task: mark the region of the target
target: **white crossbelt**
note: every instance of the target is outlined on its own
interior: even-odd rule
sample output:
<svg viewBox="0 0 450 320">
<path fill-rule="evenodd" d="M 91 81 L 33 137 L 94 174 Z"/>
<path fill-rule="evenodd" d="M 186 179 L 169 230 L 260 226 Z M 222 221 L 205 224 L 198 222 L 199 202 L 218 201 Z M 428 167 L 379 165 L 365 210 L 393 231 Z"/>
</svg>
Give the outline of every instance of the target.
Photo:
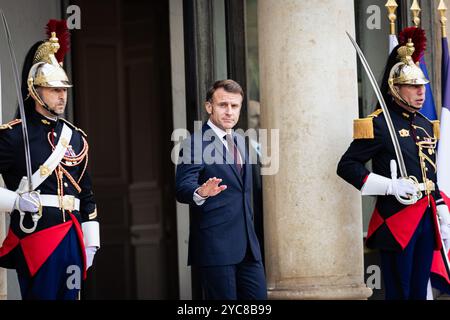
<svg viewBox="0 0 450 320">
<path fill-rule="evenodd" d="M 60 197 L 56 195 L 42 195 L 41 193 L 40 197 L 41 205 L 44 207 L 52 207 L 61 208 L 65 210 L 72 211 L 79 211 L 80 207 L 80 200 L 77 198 L 73 196 L 69 195 L 64 195 L 62 201 L 62 205 L 60 202 Z"/>
<path fill-rule="evenodd" d="M 60 138 L 53 152 L 50 156 L 45 162 L 32 176 L 32 184 L 33 190 L 36 190 L 40 184 L 48 178 L 59 164 L 63 157 L 67 149 L 72 136 L 72 130 L 64 123 Z"/>
</svg>

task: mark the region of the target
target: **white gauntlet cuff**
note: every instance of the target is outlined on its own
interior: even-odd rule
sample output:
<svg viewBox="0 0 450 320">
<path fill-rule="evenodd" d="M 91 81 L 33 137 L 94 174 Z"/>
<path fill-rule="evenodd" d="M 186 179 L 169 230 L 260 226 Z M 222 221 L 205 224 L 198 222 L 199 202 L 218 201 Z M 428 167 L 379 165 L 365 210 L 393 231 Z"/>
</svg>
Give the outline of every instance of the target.
<svg viewBox="0 0 450 320">
<path fill-rule="evenodd" d="M 388 189 L 391 183 L 391 179 L 385 177 L 374 173 L 369 173 L 368 177 L 361 190 L 361 194 L 364 195 L 386 195 Z"/>
<path fill-rule="evenodd" d="M 88 221 L 90 222 L 86 222 L 82 223 L 82 228 L 84 239 L 84 241 L 85 247 L 95 246 L 94 247 L 100 248 L 100 240 L 99 227 L 99 223 L 96 221 Z"/>
<path fill-rule="evenodd" d="M 15 208 L 15 203 L 18 197 L 18 194 L 5 188 L 0 188 L 0 211 L 3 212 L 12 212 Z"/>
</svg>

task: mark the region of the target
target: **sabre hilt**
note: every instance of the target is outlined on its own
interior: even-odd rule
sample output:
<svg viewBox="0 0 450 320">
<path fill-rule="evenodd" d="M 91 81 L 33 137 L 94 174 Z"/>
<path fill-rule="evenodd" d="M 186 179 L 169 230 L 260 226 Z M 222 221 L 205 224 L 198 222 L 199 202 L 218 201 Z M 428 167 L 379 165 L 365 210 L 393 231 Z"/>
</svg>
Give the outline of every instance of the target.
<svg viewBox="0 0 450 320">
<path fill-rule="evenodd" d="M 415 204 L 418 200 L 422 198 L 422 192 L 420 191 L 418 179 L 413 176 L 408 176 L 410 177 L 400 177 L 400 179 L 402 179 L 410 181 L 416 186 L 417 191 L 416 193 L 411 195 L 407 198 L 405 198 L 399 195 L 397 189 L 395 189 L 394 195 L 397 200 L 402 204 L 406 205 L 410 205 Z M 391 174 L 391 178 L 393 182 L 393 184 L 396 184 L 398 179 L 397 176 L 397 165 L 395 161 L 396 160 L 391 160 L 390 165 Z"/>
<path fill-rule="evenodd" d="M 38 221 L 42 216 L 42 204 L 39 191 L 31 191 L 29 188 L 29 181 L 27 177 L 23 177 L 20 182 L 17 190 L 16 191 L 20 196 L 24 193 L 28 193 L 31 195 L 30 199 L 38 199 L 32 202 L 39 208 L 37 212 L 30 212 L 33 223 L 33 226 L 30 228 L 26 228 L 23 223 L 24 218 L 26 213 L 18 208 L 20 216 L 19 226 L 21 230 L 25 233 L 30 233 L 34 232 L 37 226 Z"/>
</svg>

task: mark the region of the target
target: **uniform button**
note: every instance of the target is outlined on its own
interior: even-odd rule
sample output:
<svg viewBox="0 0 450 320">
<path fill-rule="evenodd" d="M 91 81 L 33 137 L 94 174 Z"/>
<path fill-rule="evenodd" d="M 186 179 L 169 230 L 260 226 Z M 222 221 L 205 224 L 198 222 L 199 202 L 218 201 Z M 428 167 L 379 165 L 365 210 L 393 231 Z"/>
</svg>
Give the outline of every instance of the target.
<svg viewBox="0 0 450 320">
<path fill-rule="evenodd" d="M 55 132 L 53 133 L 54 137 L 57 137 L 57 133 Z"/>
<path fill-rule="evenodd" d="M 66 187 L 68 187 L 68 183 L 66 182 L 64 182 L 64 187 L 68 188 Z"/>
</svg>

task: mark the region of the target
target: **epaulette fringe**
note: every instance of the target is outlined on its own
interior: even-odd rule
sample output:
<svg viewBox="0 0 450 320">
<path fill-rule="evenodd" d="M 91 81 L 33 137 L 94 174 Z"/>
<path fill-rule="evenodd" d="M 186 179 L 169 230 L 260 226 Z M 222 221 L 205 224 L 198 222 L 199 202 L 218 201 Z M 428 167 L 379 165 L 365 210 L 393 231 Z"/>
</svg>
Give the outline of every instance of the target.
<svg viewBox="0 0 450 320">
<path fill-rule="evenodd" d="M 382 113 L 382 109 L 380 108 L 375 111 L 365 118 L 355 119 L 354 122 L 353 135 L 353 139 L 374 139 L 374 137 L 373 118 L 378 116 L 378 115 Z"/>
<path fill-rule="evenodd" d="M 433 125 L 433 130 L 434 136 L 436 139 L 440 139 L 440 121 L 438 120 L 431 120 L 431 121 Z"/>
</svg>

